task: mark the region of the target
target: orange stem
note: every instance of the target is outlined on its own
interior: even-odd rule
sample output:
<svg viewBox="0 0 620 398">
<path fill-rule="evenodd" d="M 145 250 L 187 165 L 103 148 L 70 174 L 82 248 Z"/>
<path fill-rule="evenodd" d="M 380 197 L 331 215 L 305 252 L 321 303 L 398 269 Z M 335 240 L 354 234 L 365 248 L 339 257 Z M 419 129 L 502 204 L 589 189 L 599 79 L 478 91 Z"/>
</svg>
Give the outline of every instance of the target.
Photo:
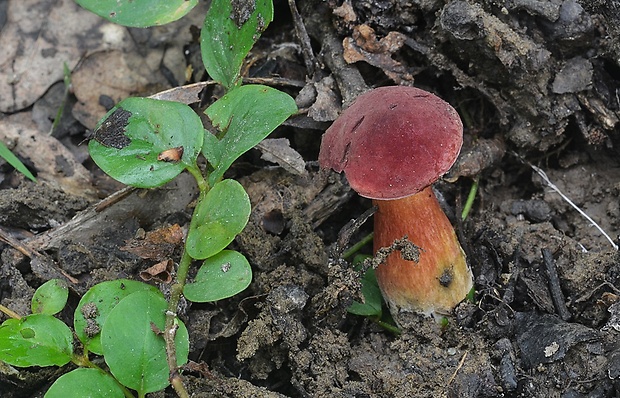
<svg viewBox="0 0 620 398">
<path fill-rule="evenodd" d="M 421 249 L 418 263 L 401 258 L 400 252 L 394 252 L 389 255 L 384 263 L 377 268 L 376 274 L 379 285 L 395 319 L 399 311 L 414 312 L 438 316 L 449 314 L 456 305 L 466 297 L 473 284 L 473 277 L 451 223 L 443 212 L 431 188 L 427 187 L 419 193 L 402 199 L 392 200 L 375 200 L 374 204 L 379 208 L 375 215 L 374 240 L 375 251 L 382 247 L 388 247 L 396 240 L 407 236 L 409 240 Z"/>
</svg>

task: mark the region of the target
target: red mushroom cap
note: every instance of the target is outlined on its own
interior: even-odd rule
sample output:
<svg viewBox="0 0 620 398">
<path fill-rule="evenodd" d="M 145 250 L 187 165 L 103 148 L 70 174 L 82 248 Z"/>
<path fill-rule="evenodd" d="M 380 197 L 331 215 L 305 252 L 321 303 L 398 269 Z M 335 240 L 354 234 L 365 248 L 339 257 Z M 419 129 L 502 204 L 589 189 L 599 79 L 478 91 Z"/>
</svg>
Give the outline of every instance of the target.
<svg viewBox="0 0 620 398">
<path fill-rule="evenodd" d="M 462 123 L 456 110 L 446 102 L 434 95 L 421 89 L 403 86 L 392 86 L 374 89 L 358 97 L 352 105 L 341 114 L 323 136 L 319 157 L 321 168 L 331 168 L 338 172 L 344 171 L 352 188 L 362 196 L 373 199 L 397 199 L 417 193 L 433 183 L 453 165 L 462 147 Z"/>
</svg>

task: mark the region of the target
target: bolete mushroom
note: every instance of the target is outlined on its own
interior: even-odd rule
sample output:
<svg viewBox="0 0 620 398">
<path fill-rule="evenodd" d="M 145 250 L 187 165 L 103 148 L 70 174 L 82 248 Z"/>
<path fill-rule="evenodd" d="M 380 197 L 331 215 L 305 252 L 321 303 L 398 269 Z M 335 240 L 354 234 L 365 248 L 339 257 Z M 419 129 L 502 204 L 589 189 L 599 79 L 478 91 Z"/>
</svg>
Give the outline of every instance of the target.
<svg viewBox="0 0 620 398">
<path fill-rule="evenodd" d="M 431 93 L 413 87 L 395 86 L 374 89 L 358 97 L 351 106 L 342 113 L 323 136 L 319 157 L 321 168 L 331 168 L 338 172 L 344 171 L 352 188 L 362 196 L 372 199 L 378 209 L 374 216 L 374 250 L 389 246 L 396 240 L 405 237 L 421 248 L 417 264 L 403 259 L 400 252 L 392 252 L 376 270 L 378 283 L 392 314 L 397 321 L 400 311 L 421 313 L 427 315 L 441 316 L 450 313 L 458 303 L 464 299 L 472 287 L 473 277 L 452 225 L 440 207 L 431 185 L 450 168 L 458 156 L 462 143 L 462 123 L 456 111 L 447 103 Z"/>
</svg>

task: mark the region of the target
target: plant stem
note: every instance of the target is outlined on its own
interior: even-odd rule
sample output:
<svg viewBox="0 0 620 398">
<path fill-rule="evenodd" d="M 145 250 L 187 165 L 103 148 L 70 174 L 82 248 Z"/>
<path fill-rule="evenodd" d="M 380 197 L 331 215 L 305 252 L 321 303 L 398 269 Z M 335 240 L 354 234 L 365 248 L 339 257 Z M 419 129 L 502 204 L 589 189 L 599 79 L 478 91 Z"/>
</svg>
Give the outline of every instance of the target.
<svg viewBox="0 0 620 398">
<path fill-rule="evenodd" d="M 462 212 L 461 219 L 464 221 L 467 217 L 469 213 L 470 212 L 477 193 L 478 187 L 478 178 L 477 176 L 474 180 L 469 193 L 463 209 Z"/>
<path fill-rule="evenodd" d="M 5 306 L 0 304 L 0 312 L 4 313 L 5 314 L 11 318 L 16 319 L 21 319 L 21 316 L 12 310 Z"/>
<path fill-rule="evenodd" d="M 373 239 L 374 235 L 374 233 L 369 233 L 369 234 L 365 236 L 359 241 L 353 245 L 341 255 L 345 259 L 346 259 L 350 257 L 356 253 L 365 245 Z"/>
<path fill-rule="evenodd" d="M 188 172 L 196 179 L 198 187 L 202 195 L 206 194 L 210 188 L 207 181 L 202 174 L 200 170 L 197 166 L 192 166 L 194 167 L 187 167 Z"/>
<path fill-rule="evenodd" d="M 189 397 L 181 378 L 178 368 L 175 341 L 176 331 L 178 327 L 177 314 L 178 307 L 181 296 L 186 280 L 192 259 L 185 249 L 184 251 L 177 271 L 176 280 L 171 287 L 170 296 L 166 313 L 166 320 L 164 334 L 164 338 L 166 345 L 167 360 L 170 372 L 170 381 L 178 396 L 182 398 Z"/>
<path fill-rule="evenodd" d="M 396 335 L 400 335 L 401 333 L 400 329 L 397 327 L 387 322 L 383 321 L 379 319 L 370 319 L 374 322 L 379 326 L 392 333 Z"/>
<path fill-rule="evenodd" d="M 166 352 L 169 371 L 169 379 L 171 384 L 179 397 L 184 398 L 188 398 L 189 396 L 179 372 L 176 354 L 175 338 L 178 325 L 177 311 L 192 260 L 193 260 L 185 248 L 182 257 L 178 267 L 175 280 L 170 289 L 170 296 L 166 313 L 166 319 L 164 331 L 164 338 L 166 345 Z M 197 166 L 187 167 L 189 172 L 196 180 L 200 193 L 200 198 L 204 197 L 210 188 L 208 183 Z M 196 210 L 195 208 L 192 219 L 195 216 Z"/>
</svg>

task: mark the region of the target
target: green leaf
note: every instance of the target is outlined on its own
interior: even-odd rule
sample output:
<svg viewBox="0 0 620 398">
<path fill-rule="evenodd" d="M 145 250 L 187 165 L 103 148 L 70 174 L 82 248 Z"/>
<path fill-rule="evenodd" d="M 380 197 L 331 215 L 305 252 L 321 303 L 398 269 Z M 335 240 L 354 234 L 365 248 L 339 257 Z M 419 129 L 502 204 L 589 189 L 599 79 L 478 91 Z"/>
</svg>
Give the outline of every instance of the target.
<svg viewBox="0 0 620 398">
<path fill-rule="evenodd" d="M 210 76 L 219 83 L 230 89 L 238 82 L 243 61 L 254 44 L 268 25 L 273 19 L 273 5 L 271 0 L 213 0 L 205 19 L 201 33 L 201 50 L 203 62 Z"/>
<path fill-rule="evenodd" d="M 213 187 L 205 196 L 200 198 L 191 221 L 186 244 L 186 250 L 193 259 L 205 259 L 218 253 L 228 246 L 247 224 L 251 210 L 251 206 L 249 198 L 243 187 L 236 180 L 226 180 L 216 183 Z"/>
<path fill-rule="evenodd" d="M 237 158 L 260 142 L 297 110 L 294 99 L 287 94 L 272 88 L 261 85 L 245 85 L 232 90 L 210 106 L 205 112 L 215 126 L 226 133 L 224 137 L 216 144 L 210 140 L 210 145 L 215 147 L 204 148 L 203 153 L 215 169 L 209 177 L 209 183 L 212 184 L 222 178 L 223 174 Z"/>
<path fill-rule="evenodd" d="M 53 315 L 61 311 L 64 307 L 68 298 L 68 288 L 65 281 L 58 279 L 52 279 L 40 286 L 35 292 L 33 296 L 31 305 L 32 313 L 37 313 Z"/>
<path fill-rule="evenodd" d="M 104 351 L 104 358 L 115 378 L 124 385 L 137 391 L 141 395 L 160 390 L 169 385 L 169 370 L 166 358 L 165 342 L 162 336 L 155 333 L 164 330 L 167 302 L 160 293 L 146 292 L 138 292 L 126 297 L 110 312 L 102 330 L 102 344 Z M 187 362 L 189 350 L 189 339 L 187 330 L 182 322 L 179 321 L 175 339 L 177 363 L 180 367 Z"/>
<path fill-rule="evenodd" d="M 63 375 L 55 381 L 46 393 L 44 398 L 121 398 L 125 397 L 124 393 L 122 389 L 113 377 L 99 369 L 89 368 L 79 368 Z"/>
<path fill-rule="evenodd" d="M 382 296 L 375 275 L 375 269 L 370 268 L 365 273 L 361 281 L 361 292 L 364 299 L 364 303 L 354 301 L 347 310 L 350 313 L 361 316 L 381 318 L 382 312 Z"/>
<path fill-rule="evenodd" d="M 74 313 L 74 326 L 75 332 L 78 338 L 88 350 L 96 354 L 103 355 L 103 350 L 100 339 L 100 331 L 112 309 L 123 299 L 133 293 L 147 291 L 153 293 L 159 293 L 158 289 L 150 285 L 136 281 L 124 279 L 108 281 L 97 284 L 87 291 L 81 299 Z"/>
<path fill-rule="evenodd" d="M 177 20 L 187 14 L 198 2 L 198 0 L 76 0 L 77 3 L 84 8 L 112 22 L 121 25 L 131 27 L 146 27 L 166 24 Z"/>
<path fill-rule="evenodd" d="M 8 148 L 1 140 L 0 143 L 0 158 L 2 158 L 18 171 L 25 175 L 28 178 L 34 182 L 36 182 L 36 178 L 34 176 L 30 171 Z"/>
<path fill-rule="evenodd" d="M 69 327 L 51 315 L 45 314 L 34 314 L 18 319 L 7 319 L 0 327 L 0 360 L 14 366 L 24 367 L 35 366 L 63 366 L 71 360 L 73 350 L 72 333 Z"/>
<path fill-rule="evenodd" d="M 174 178 L 187 167 L 195 168 L 196 160 L 200 152 L 204 137 L 204 129 L 199 116 L 188 106 L 181 103 L 134 97 L 123 100 L 104 117 L 95 131 L 94 137 L 89 143 L 90 154 L 99 167 L 113 178 L 125 184 L 142 188 L 148 188 L 160 186 Z"/>
<path fill-rule="evenodd" d="M 224 299 L 235 295 L 246 289 L 250 283 L 252 278 L 252 271 L 250 265 L 245 257 L 241 254 L 235 251 L 227 250 L 223 251 L 205 260 L 198 272 L 193 283 L 186 284 L 183 292 L 185 297 L 189 300 L 195 302 L 211 302 Z"/>
</svg>

